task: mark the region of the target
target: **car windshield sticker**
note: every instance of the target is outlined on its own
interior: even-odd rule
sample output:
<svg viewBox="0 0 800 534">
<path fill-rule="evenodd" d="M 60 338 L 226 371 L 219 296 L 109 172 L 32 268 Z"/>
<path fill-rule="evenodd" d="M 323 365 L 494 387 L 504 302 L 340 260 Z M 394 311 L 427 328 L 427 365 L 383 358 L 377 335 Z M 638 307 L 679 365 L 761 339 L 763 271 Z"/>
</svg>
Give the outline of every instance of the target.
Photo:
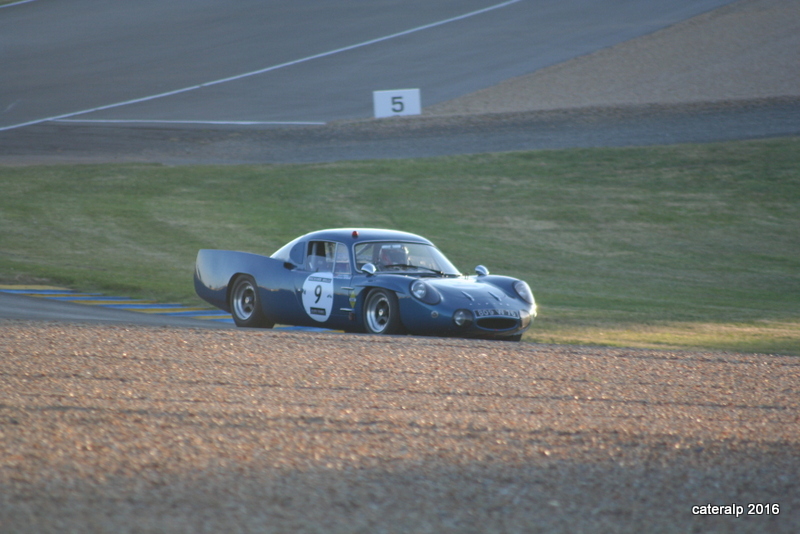
<svg viewBox="0 0 800 534">
<path fill-rule="evenodd" d="M 324 322 L 329 318 L 333 305 L 333 273 L 312 273 L 305 281 L 303 287 L 303 306 L 307 314 L 313 319 L 319 322 Z"/>
</svg>

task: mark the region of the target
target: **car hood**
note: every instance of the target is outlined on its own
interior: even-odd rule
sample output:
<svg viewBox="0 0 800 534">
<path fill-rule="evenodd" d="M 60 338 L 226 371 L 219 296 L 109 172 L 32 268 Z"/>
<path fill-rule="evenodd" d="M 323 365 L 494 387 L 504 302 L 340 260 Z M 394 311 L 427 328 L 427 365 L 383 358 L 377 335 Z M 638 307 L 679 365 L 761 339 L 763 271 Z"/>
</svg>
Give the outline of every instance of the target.
<svg viewBox="0 0 800 534">
<path fill-rule="evenodd" d="M 507 304 L 511 301 L 518 300 L 509 296 L 505 291 L 498 286 L 475 277 L 468 277 L 466 278 L 450 278 L 422 279 L 427 283 L 438 291 L 447 300 L 452 302 L 463 301 L 463 305 L 468 307 L 472 304 L 481 306 L 490 304 L 503 303 Z"/>
</svg>

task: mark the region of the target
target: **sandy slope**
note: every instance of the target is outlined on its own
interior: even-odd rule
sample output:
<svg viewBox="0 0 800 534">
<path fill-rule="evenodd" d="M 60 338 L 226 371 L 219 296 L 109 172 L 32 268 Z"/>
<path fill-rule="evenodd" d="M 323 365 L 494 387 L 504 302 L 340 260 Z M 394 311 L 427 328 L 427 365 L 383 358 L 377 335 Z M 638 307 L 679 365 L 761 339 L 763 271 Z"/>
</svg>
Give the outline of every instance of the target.
<svg viewBox="0 0 800 534">
<path fill-rule="evenodd" d="M 550 110 L 563 108 L 728 101 L 800 96 L 800 0 L 743 0 L 652 34 L 514 79 L 509 80 L 494 87 L 426 108 L 424 114 L 441 115 Z"/>
</svg>

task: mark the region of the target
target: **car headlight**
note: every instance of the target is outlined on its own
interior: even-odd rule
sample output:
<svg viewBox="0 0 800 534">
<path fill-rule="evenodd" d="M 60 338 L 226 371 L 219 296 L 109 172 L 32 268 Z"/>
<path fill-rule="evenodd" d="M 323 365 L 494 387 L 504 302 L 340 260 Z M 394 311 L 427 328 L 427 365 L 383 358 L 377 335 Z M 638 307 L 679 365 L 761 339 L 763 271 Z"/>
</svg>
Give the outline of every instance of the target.
<svg viewBox="0 0 800 534">
<path fill-rule="evenodd" d="M 441 298 L 438 292 L 428 284 L 420 280 L 416 280 L 411 283 L 410 290 L 413 296 L 425 303 L 433 305 L 440 302 Z"/>
<path fill-rule="evenodd" d="M 513 286 L 517 294 L 526 302 L 530 304 L 534 304 L 535 303 L 533 295 L 531 290 L 527 283 L 523 281 L 516 281 Z"/>
<path fill-rule="evenodd" d="M 473 318 L 472 312 L 468 310 L 464 309 L 460 309 L 453 313 L 453 321 L 457 326 L 462 327 L 468 325 L 472 322 Z"/>
</svg>

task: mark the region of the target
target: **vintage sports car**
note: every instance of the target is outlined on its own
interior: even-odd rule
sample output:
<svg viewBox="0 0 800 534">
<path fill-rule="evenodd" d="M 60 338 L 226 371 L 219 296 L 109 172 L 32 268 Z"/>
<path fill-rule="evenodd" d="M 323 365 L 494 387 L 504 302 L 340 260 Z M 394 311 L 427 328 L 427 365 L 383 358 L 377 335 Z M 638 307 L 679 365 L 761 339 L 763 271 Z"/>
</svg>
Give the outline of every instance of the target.
<svg viewBox="0 0 800 534">
<path fill-rule="evenodd" d="M 309 233 L 290 242 L 269 257 L 243 252 L 220 250 L 200 250 L 197 257 L 194 281 L 197 294 L 206 301 L 231 313 L 237 326 L 270 328 L 276 324 L 320 327 L 353 332 L 450 336 L 519 340 L 536 315 L 535 299 L 527 283 L 510 277 L 491 275 L 485 267 L 479 265 L 474 276 L 463 276 L 430 241 L 417 235 L 397 231 L 373 229 L 330 229 Z"/>
</svg>

